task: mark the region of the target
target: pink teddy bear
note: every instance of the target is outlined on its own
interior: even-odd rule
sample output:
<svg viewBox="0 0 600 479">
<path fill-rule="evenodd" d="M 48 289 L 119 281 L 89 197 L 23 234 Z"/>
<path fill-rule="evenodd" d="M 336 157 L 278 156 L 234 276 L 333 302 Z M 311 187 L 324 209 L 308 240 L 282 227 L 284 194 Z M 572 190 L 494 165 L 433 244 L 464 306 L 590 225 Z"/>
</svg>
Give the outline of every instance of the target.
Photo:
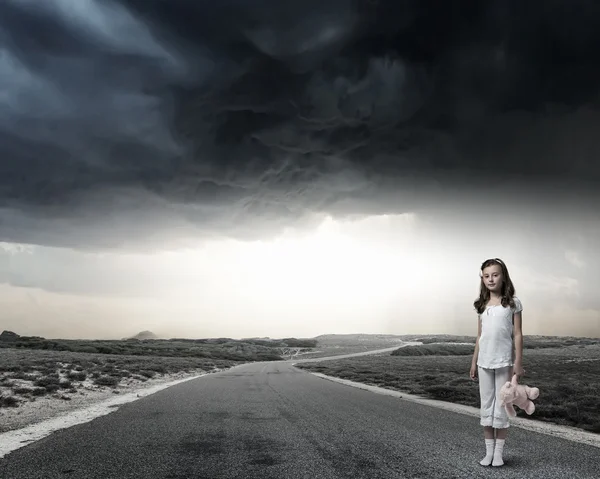
<svg viewBox="0 0 600 479">
<path fill-rule="evenodd" d="M 530 416 L 535 410 L 535 404 L 531 401 L 539 396 L 539 390 L 536 386 L 532 388 L 528 386 L 518 384 L 518 375 L 513 375 L 512 380 L 505 383 L 502 387 L 499 394 L 501 401 L 501 405 L 505 407 L 507 413 L 510 417 L 514 417 L 517 415 L 514 407 L 516 405 Z"/>
</svg>

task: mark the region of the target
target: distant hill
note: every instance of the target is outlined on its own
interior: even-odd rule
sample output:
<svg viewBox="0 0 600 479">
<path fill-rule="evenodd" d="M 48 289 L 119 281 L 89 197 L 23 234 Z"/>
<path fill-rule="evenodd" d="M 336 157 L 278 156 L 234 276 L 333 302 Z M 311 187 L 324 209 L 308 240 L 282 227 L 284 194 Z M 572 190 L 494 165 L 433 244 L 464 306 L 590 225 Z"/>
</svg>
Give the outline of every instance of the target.
<svg viewBox="0 0 600 479">
<path fill-rule="evenodd" d="M 142 331 L 134 336 L 124 339 L 150 340 L 159 339 L 157 335 L 150 331 Z"/>
<path fill-rule="evenodd" d="M 21 336 L 11 331 L 5 330 L 0 334 L 0 341 L 10 342 L 17 341 L 20 337 Z"/>
</svg>

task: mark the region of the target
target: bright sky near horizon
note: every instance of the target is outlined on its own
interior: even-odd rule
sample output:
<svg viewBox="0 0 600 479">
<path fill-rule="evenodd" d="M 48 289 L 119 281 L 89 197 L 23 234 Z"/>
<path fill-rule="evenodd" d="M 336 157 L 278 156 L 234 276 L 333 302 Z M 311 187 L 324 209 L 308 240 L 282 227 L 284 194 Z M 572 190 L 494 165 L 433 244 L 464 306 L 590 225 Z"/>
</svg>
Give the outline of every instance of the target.
<svg viewBox="0 0 600 479">
<path fill-rule="evenodd" d="M 563 250 L 564 264 L 572 267 L 563 274 L 547 274 L 526 258 L 544 253 L 526 250 L 527 237 L 520 238 L 521 250 L 512 248 L 509 235 L 499 234 L 483 245 L 479 234 L 465 234 L 444 224 L 422 220 L 415 213 L 336 220 L 326 216 L 314 231 L 297 232 L 290 228 L 276 239 L 260 241 L 220 240 L 206 241 L 196 248 L 158 253 L 99 253 L 6 243 L 0 244 L 0 269 L 4 282 L 0 285 L 1 327 L 25 335 L 40 335 L 45 337 L 119 339 L 148 329 L 163 337 L 308 337 L 332 333 L 376 333 L 405 334 L 418 333 L 475 334 L 476 326 L 472 303 L 477 294 L 479 265 L 484 258 L 497 255 L 506 261 L 524 307 L 524 330 L 526 334 L 597 336 L 600 326 L 599 307 L 580 303 L 588 273 L 577 249 Z"/>
</svg>

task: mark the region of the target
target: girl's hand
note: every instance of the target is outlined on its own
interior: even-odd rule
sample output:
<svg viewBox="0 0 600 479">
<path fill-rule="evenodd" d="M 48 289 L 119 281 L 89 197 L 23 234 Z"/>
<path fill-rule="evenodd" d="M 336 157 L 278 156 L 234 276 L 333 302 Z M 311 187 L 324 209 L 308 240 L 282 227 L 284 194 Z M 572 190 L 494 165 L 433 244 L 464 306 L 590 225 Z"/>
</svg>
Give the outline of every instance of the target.
<svg viewBox="0 0 600 479">
<path fill-rule="evenodd" d="M 477 378 L 477 366 L 476 364 L 472 364 L 471 366 L 470 373 L 470 377 L 473 381 L 474 380 Z"/>
<path fill-rule="evenodd" d="M 516 361 L 513 367 L 513 375 L 517 375 L 519 377 L 524 375 L 525 371 L 522 367 L 521 363 Z"/>
</svg>

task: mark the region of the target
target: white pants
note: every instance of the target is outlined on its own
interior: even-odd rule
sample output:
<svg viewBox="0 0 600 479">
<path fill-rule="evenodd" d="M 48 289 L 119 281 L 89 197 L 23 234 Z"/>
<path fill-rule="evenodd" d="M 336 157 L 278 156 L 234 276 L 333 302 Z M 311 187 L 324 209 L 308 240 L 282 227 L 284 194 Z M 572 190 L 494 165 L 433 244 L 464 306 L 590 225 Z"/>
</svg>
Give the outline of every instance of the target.
<svg viewBox="0 0 600 479">
<path fill-rule="evenodd" d="M 504 407 L 500 405 L 499 393 L 501 388 L 510 378 L 512 366 L 508 366 L 503 368 L 493 369 L 489 369 L 478 367 L 479 386 L 480 390 L 481 409 L 480 413 L 481 417 L 480 425 L 501 429 L 509 427 L 509 418 Z"/>
</svg>

